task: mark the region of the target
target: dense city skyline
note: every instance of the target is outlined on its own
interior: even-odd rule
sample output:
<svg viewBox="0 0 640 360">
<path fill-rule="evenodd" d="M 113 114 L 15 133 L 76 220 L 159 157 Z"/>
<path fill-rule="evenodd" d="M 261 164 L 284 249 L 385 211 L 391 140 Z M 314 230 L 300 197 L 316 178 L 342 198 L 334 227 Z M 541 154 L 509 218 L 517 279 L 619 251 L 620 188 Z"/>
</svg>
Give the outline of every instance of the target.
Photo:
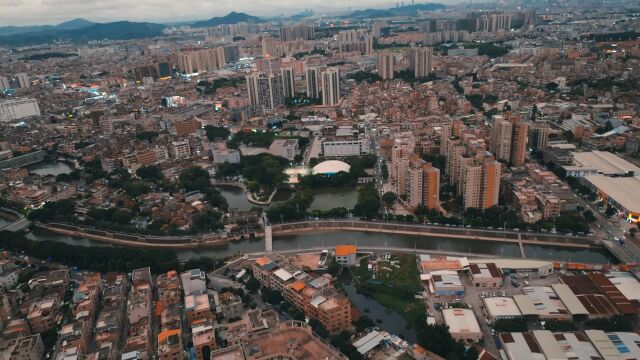
<svg viewBox="0 0 640 360">
<path fill-rule="evenodd" d="M 216 4 L 208 0 L 0 0 L 0 360 L 383 360 L 553 360 L 640 359 L 640 21 L 639 0 L 510 0 L 428 3 L 410 0 L 292 1 L 243 0 Z"/>
</svg>

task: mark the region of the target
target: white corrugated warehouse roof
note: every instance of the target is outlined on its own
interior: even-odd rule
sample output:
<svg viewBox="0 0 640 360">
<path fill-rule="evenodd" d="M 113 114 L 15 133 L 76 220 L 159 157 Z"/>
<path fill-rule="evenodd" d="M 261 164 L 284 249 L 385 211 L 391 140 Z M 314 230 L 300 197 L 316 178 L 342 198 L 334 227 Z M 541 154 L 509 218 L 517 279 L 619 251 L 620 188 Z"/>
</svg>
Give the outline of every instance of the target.
<svg viewBox="0 0 640 360">
<path fill-rule="evenodd" d="M 589 175 L 584 177 L 584 180 L 607 195 L 626 210 L 635 213 L 640 213 L 640 177 L 610 177 L 602 175 Z"/>
<path fill-rule="evenodd" d="M 640 168 L 618 156 L 610 152 L 604 151 L 592 151 L 590 152 L 578 152 L 574 153 L 574 161 L 575 165 L 597 169 L 599 173 L 606 175 L 620 175 L 629 173 L 640 174 Z"/>
</svg>

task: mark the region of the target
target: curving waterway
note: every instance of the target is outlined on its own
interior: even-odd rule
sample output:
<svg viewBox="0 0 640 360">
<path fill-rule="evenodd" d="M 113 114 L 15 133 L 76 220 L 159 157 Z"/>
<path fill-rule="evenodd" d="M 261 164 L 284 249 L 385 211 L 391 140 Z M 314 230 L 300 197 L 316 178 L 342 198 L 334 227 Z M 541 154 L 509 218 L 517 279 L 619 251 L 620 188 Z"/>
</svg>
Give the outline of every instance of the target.
<svg viewBox="0 0 640 360">
<path fill-rule="evenodd" d="M 433 250 L 441 250 L 492 255 L 500 255 L 517 258 L 521 256 L 518 244 L 468 239 L 455 239 L 443 237 L 425 237 L 408 235 L 336 231 L 283 236 L 274 236 L 273 241 L 274 251 L 283 250 L 291 250 L 315 247 L 324 247 L 328 249 L 340 244 L 354 244 L 362 246 L 389 247 L 400 247 Z M 532 258 L 567 261 L 605 264 L 609 262 L 616 263 L 615 259 L 606 249 L 578 249 L 536 245 L 523 245 L 528 258 Z M 252 253 L 264 251 L 264 243 L 262 239 L 253 239 L 227 243 L 217 247 L 205 247 L 194 249 L 176 249 L 179 260 L 186 260 L 199 257 L 223 257 L 243 253 Z M 26 236 L 34 240 L 46 240 L 81 246 L 111 246 L 111 245 L 83 238 L 76 238 L 52 233 L 45 230 L 35 229 Z"/>
</svg>

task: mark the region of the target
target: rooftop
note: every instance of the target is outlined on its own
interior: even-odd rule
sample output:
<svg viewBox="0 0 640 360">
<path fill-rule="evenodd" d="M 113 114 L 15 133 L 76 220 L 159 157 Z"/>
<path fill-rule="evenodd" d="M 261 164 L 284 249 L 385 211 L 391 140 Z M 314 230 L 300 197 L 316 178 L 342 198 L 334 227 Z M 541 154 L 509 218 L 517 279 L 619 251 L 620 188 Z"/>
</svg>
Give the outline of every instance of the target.
<svg viewBox="0 0 640 360">
<path fill-rule="evenodd" d="M 618 156 L 606 151 L 596 151 L 589 152 L 578 152 L 574 153 L 574 161 L 575 165 L 584 167 L 597 169 L 600 174 L 607 175 L 622 175 L 629 174 L 633 175 L 636 174 L 640 175 L 640 168 Z"/>
<path fill-rule="evenodd" d="M 336 256 L 346 256 L 357 253 L 357 247 L 354 245 L 337 245 L 336 248 L 336 253 L 335 251 Z"/>
<path fill-rule="evenodd" d="M 505 297 L 492 297 L 490 298 L 484 298 L 483 301 L 486 309 L 490 316 L 495 317 L 517 317 L 521 316 L 521 313 L 513 298 Z"/>
<path fill-rule="evenodd" d="M 588 175 L 583 178 L 594 187 L 598 189 L 621 206 L 628 211 L 638 214 L 640 214 L 640 193 L 636 190 L 640 188 L 640 177 L 610 177 L 602 175 Z"/>
<path fill-rule="evenodd" d="M 464 309 L 452 308 L 442 310 L 443 317 L 446 324 L 448 326 L 451 333 L 480 333 L 481 331 L 480 326 L 472 309 Z"/>
</svg>

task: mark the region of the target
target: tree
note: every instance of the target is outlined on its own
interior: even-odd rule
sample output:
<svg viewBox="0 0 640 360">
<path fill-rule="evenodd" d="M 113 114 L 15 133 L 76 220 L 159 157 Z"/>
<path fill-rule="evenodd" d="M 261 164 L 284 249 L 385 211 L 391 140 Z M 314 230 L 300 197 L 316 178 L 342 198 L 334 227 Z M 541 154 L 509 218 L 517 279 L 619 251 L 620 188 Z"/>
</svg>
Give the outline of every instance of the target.
<svg viewBox="0 0 640 360">
<path fill-rule="evenodd" d="M 550 82 L 545 85 L 545 89 L 550 92 L 553 92 L 557 90 L 559 86 L 557 83 L 553 82 Z"/>
<path fill-rule="evenodd" d="M 464 344 L 455 341 L 451 336 L 446 325 L 440 324 L 435 325 L 429 325 L 423 326 L 418 335 L 418 344 L 440 356 L 449 358 L 449 356 L 460 358 L 464 350 Z"/>
<path fill-rule="evenodd" d="M 539 111 L 536 104 L 534 104 L 532 108 L 531 117 L 531 121 L 534 122 L 535 122 L 539 114 Z"/>
<path fill-rule="evenodd" d="M 493 326 L 496 332 L 524 332 L 528 331 L 528 327 L 526 321 L 520 318 L 516 318 L 512 319 L 499 319 L 494 322 Z"/>
<path fill-rule="evenodd" d="M 599 318 L 587 320 L 585 324 L 586 328 L 597 330 L 601 330 L 607 332 L 626 332 L 633 331 L 633 321 L 631 317 L 623 315 L 615 315 L 610 318 Z"/>
<path fill-rule="evenodd" d="M 227 129 L 223 127 L 217 127 L 209 125 L 208 125 L 204 127 L 206 134 L 206 135 L 209 140 L 209 141 L 220 140 L 225 140 L 229 137 L 230 133 L 231 132 Z"/>
<path fill-rule="evenodd" d="M 209 210 L 205 210 L 207 211 L 202 211 L 192 216 L 192 228 L 199 231 L 214 231 L 220 229 L 222 226 L 219 221 L 222 214 L 217 211 Z"/>
<path fill-rule="evenodd" d="M 365 315 L 361 315 L 358 319 L 358 320 L 354 322 L 357 332 L 361 332 L 368 328 L 373 327 L 375 326 L 375 322 L 367 316 Z"/>
<path fill-rule="evenodd" d="M 327 272 L 333 276 L 335 277 L 339 275 L 342 270 L 342 268 L 339 263 L 334 259 L 336 258 L 332 258 L 327 268 Z"/>
<path fill-rule="evenodd" d="M 384 206 L 389 207 L 393 205 L 397 199 L 397 195 L 394 193 L 390 191 L 385 193 L 384 193 L 382 197 L 382 202 L 386 205 Z"/>
<path fill-rule="evenodd" d="M 119 209 L 115 211 L 111 217 L 112 222 L 119 224 L 129 224 L 132 219 L 132 215 L 130 211 L 126 209 Z"/>
<path fill-rule="evenodd" d="M 158 182 L 164 180 L 164 175 L 159 167 L 154 165 L 150 165 L 141 167 L 136 170 L 136 175 L 142 179 L 148 181 Z"/>
<path fill-rule="evenodd" d="M 377 191 L 374 187 L 370 186 L 366 186 L 358 190 L 358 199 L 357 203 L 354 208 L 354 214 L 359 215 L 366 218 L 372 218 L 377 215 L 381 205 L 380 197 Z"/>
<path fill-rule="evenodd" d="M 597 220 L 592 211 L 590 210 L 585 210 L 582 214 L 584 218 L 587 222 L 592 223 L 596 221 Z"/>
<path fill-rule="evenodd" d="M 605 216 L 609 217 L 609 218 L 616 214 L 617 212 L 617 210 L 613 207 L 611 205 L 607 205 L 607 207 L 605 211 Z"/>
<path fill-rule="evenodd" d="M 282 294 L 278 291 L 272 290 L 267 288 L 263 288 L 262 291 L 262 300 L 268 303 L 273 305 L 277 305 L 281 303 L 283 300 Z"/>
<path fill-rule="evenodd" d="M 479 354 L 477 350 L 476 350 L 474 346 L 470 346 L 464 353 L 462 359 L 463 360 L 476 360 L 479 358 Z"/>
<path fill-rule="evenodd" d="M 558 320 L 553 319 L 549 319 L 545 321 L 544 329 L 553 332 L 569 332 L 574 331 L 577 329 L 574 323 L 570 321 Z"/>
<path fill-rule="evenodd" d="M 316 319 L 310 319 L 309 324 L 309 325 L 312 329 L 312 331 L 316 333 L 320 338 L 326 339 L 329 335 L 329 334 L 325 327 Z"/>
<path fill-rule="evenodd" d="M 636 234 L 638 230 L 637 228 L 630 228 L 629 230 L 629 234 L 632 238 L 635 237 Z"/>
<path fill-rule="evenodd" d="M 294 157 L 294 162 L 299 163 L 303 161 L 304 159 L 302 155 L 300 154 L 296 154 Z"/>
<path fill-rule="evenodd" d="M 245 285 L 245 288 L 252 293 L 254 293 L 260 288 L 260 284 L 258 280 L 253 276 L 251 276 L 247 281 Z"/>
<path fill-rule="evenodd" d="M 179 178 L 180 182 L 180 186 L 188 191 L 192 191 L 196 190 L 203 191 L 210 186 L 210 177 L 208 172 L 201 168 L 197 166 L 193 166 L 186 169 L 181 172 Z"/>
<path fill-rule="evenodd" d="M 151 140 L 159 136 L 159 133 L 156 131 L 144 131 L 136 134 L 136 137 L 138 140 L 145 141 Z"/>
</svg>

